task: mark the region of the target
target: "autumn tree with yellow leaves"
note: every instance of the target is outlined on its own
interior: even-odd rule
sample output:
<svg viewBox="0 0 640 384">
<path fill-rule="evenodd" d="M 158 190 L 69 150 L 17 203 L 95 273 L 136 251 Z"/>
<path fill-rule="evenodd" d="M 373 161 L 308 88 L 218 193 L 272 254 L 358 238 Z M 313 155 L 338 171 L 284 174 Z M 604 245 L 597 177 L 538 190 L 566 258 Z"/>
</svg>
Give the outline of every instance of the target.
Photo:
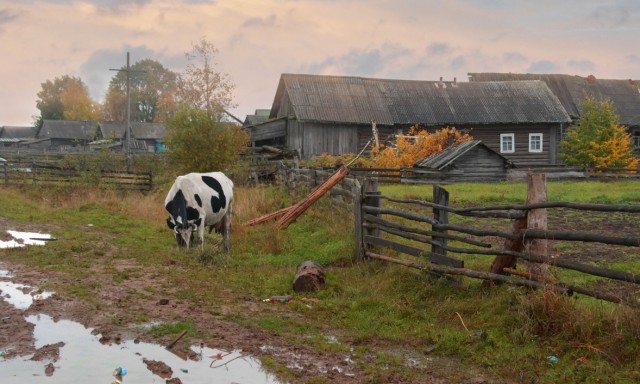
<svg viewBox="0 0 640 384">
<path fill-rule="evenodd" d="M 618 123 L 619 118 L 614 109 L 613 104 L 610 100 L 596 98 L 587 94 L 581 106 L 581 117 L 569 127 L 566 137 L 561 143 L 561 158 L 568 165 L 595 167 L 637 168 L 638 160 L 634 155 L 632 137 L 623 126 Z"/>
<path fill-rule="evenodd" d="M 473 137 L 467 133 L 461 132 L 454 127 L 446 127 L 429 134 L 426 128 L 414 124 L 410 129 L 407 135 L 398 135 L 394 146 L 387 146 L 383 148 L 374 148 L 371 153 L 372 162 L 373 166 L 383 168 L 390 168 L 413 167 L 416 161 L 423 159 L 433 154 L 441 152 L 450 145 L 465 141 L 473 140 Z"/>
</svg>

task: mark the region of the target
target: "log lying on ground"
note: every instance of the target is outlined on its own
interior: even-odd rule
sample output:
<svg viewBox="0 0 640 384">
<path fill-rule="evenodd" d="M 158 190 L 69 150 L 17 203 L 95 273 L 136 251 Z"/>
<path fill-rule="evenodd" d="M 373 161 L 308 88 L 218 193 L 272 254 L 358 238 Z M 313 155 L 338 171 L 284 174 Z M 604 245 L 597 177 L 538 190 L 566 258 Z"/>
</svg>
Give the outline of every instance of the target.
<svg viewBox="0 0 640 384">
<path fill-rule="evenodd" d="M 287 227 L 314 203 L 349 174 L 348 168 L 343 165 L 341 165 L 335 173 L 313 191 L 305 198 L 289 209 L 275 224 L 276 229 L 283 229 Z"/>
<path fill-rule="evenodd" d="M 318 263 L 311 261 L 305 261 L 298 265 L 296 275 L 293 282 L 293 290 L 296 292 L 315 291 L 325 288 L 325 276 L 323 267 Z"/>
</svg>

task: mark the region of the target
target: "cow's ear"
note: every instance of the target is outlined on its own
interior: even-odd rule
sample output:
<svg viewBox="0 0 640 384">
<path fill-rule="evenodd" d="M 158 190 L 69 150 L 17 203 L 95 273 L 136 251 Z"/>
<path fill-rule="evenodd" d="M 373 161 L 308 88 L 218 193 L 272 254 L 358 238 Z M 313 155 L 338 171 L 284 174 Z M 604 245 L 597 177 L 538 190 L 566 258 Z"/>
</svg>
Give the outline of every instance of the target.
<svg viewBox="0 0 640 384">
<path fill-rule="evenodd" d="M 168 219 L 167 217 L 167 223 L 168 227 L 172 230 L 175 228 L 175 224 L 170 216 Z"/>
</svg>

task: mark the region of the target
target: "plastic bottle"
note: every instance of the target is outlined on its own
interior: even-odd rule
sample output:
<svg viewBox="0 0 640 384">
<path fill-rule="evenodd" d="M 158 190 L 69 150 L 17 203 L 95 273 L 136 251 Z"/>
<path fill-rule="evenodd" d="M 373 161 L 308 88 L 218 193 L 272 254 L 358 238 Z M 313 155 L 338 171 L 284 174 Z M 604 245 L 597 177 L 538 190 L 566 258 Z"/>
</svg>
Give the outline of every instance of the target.
<svg viewBox="0 0 640 384">
<path fill-rule="evenodd" d="M 270 297 L 269 301 L 274 302 L 287 302 L 291 301 L 292 297 L 293 296 L 287 295 L 283 296 L 274 296 Z"/>
</svg>

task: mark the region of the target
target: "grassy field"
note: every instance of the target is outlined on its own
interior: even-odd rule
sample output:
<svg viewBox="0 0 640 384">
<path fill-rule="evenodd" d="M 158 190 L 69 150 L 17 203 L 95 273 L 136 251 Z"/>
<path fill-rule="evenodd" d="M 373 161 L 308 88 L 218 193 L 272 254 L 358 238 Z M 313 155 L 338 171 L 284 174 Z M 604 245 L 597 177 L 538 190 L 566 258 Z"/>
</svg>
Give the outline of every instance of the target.
<svg viewBox="0 0 640 384">
<path fill-rule="evenodd" d="M 303 302 L 294 299 L 287 308 L 297 316 L 283 316 L 269 312 L 248 316 L 238 313 L 224 317 L 245 326 L 269 330 L 289 338 L 292 344 L 301 343 L 310 344 L 320 351 L 340 352 L 354 346 L 356 356 L 381 346 L 376 363 L 363 367 L 383 383 L 387 377 L 411 383 L 414 371 L 390 351 L 400 349 L 414 351 L 420 356 L 453 357 L 505 382 L 540 383 L 631 383 L 640 381 L 640 311 L 588 298 L 576 299 L 556 294 L 549 290 L 531 291 L 509 286 L 486 290 L 478 280 L 463 280 L 461 284 L 431 278 L 404 267 L 375 262 L 354 261 L 353 219 L 350 213 L 334 208 L 323 198 L 286 230 L 274 231 L 270 226 L 242 227 L 237 223 L 290 205 L 305 194 L 292 195 L 278 187 L 236 189 L 232 256 L 228 257 L 219 251 L 219 246 L 208 245 L 204 251 L 193 249 L 186 253 L 178 252 L 166 226 L 163 199 L 168 186 L 159 186 L 154 193 L 124 195 L 111 191 L 79 190 L 0 190 L 0 218 L 27 225 L 46 225 L 59 240 L 54 247 L 35 247 L 19 252 L 3 252 L 2 258 L 39 269 L 68 273 L 77 278 L 74 284 L 49 287 L 57 292 L 90 301 L 94 299 L 91 288 L 81 280 L 95 260 L 108 254 L 113 260 L 135 257 L 141 268 L 153 268 L 175 259 L 181 260 L 188 268 L 165 270 L 168 285 L 180 287 L 181 300 L 197 302 L 217 314 L 220 299 L 228 289 L 258 298 L 290 293 L 296 266 L 302 261 L 315 260 L 327 269 L 326 289 L 306 296 L 319 299 L 312 312 Z M 548 187 L 549 200 L 640 204 L 640 182 L 549 182 Z M 527 193 L 523 184 L 459 184 L 447 186 L 453 204 L 457 206 L 523 202 Z M 384 195 L 431 200 L 431 187 L 394 185 L 381 187 Z M 329 328 L 349 343 L 331 343 L 324 337 Z M 470 255 L 466 263 L 483 268 L 490 260 Z M 131 278 L 131 272 L 114 272 L 114 283 Z M 638 271 L 638 261 L 630 260 L 618 267 Z M 284 379 L 288 377 L 288 367 L 273 367 Z M 126 321 L 148 321 L 144 314 L 139 313 Z M 451 372 L 452 382 L 456 382 L 456 372 Z"/>
</svg>

